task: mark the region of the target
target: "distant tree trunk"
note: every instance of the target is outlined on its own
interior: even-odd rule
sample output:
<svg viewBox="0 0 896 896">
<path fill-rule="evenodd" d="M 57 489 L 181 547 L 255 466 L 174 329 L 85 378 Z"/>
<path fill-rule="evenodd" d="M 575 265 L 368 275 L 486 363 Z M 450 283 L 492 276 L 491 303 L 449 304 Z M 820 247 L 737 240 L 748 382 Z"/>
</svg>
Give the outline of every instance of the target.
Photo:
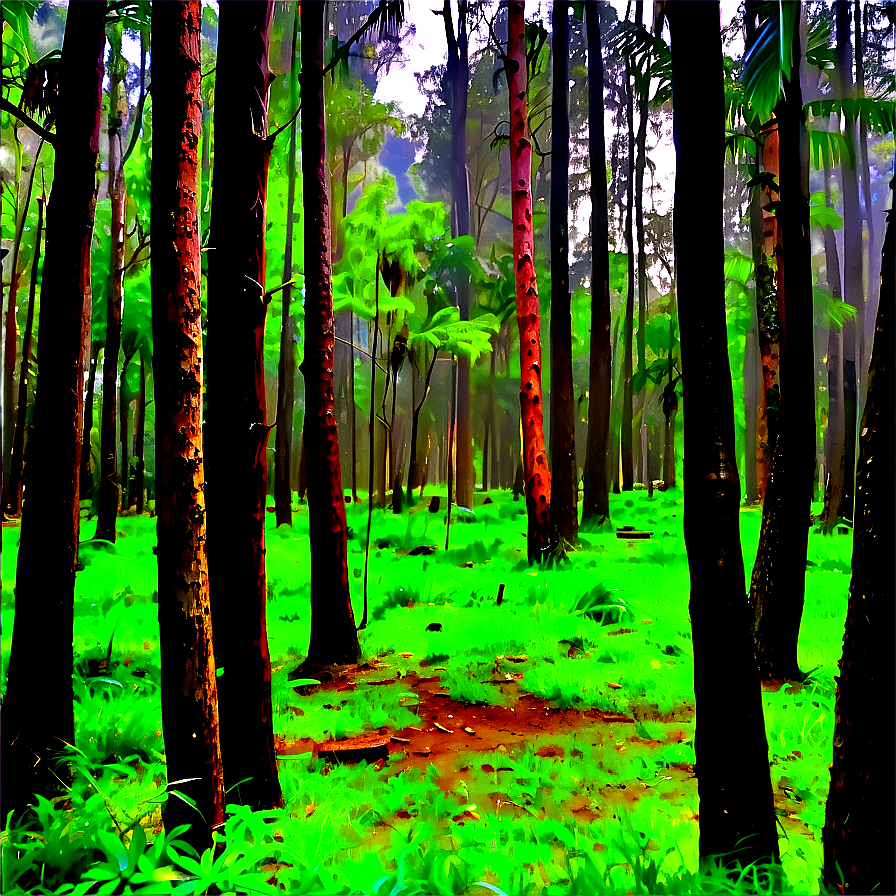
<svg viewBox="0 0 896 896">
<path fill-rule="evenodd" d="M 467 0 L 458 0 L 458 28 L 455 36 L 448 0 L 444 0 L 443 12 L 448 48 L 446 79 L 450 86 L 451 108 L 451 178 L 452 188 L 451 219 L 453 236 L 469 235 L 470 231 L 470 202 L 467 166 L 466 132 L 469 73 L 467 24 L 468 7 Z M 457 430 L 456 434 L 457 502 L 459 506 L 472 508 L 474 502 L 475 474 L 473 466 L 472 441 L 470 418 L 470 359 L 462 356 L 458 361 L 457 396 Z M 462 274 L 456 290 L 461 320 L 469 320 L 471 308 L 469 274 Z"/>
<path fill-rule="evenodd" d="M 666 488 L 672 488 L 676 486 L 675 423 L 675 418 L 679 409 L 678 395 L 676 391 L 676 385 L 679 378 L 674 376 L 674 363 L 672 348 L 674 342 L 675 310 L 675 289 L 674 284 L 671 293 L 671 299 L 669 331 L 669 351 L 668 360 L 667 383 L 663 391 L 663 403 L 662 407 L 665 420 L 664 434 L 663 479 Z"/>
<path fill-rule="evenodd" d="M 551 511 L 551 476 L 548 467 L 544 441 L 541 378 L 541 355 L 539 305 L 535 270 L 530 181 L 532 147 L 528 131 L 526 45 L 523 1 L 510 0 L 508 7 L 508 42 L 506 66 L 509 85 L 511 188 L 517 315 L 519 333 L 522 381 L 520 394 L 523 438 L 523 458 L 528 520 L 527 555 L 530 563 L 549 562 L 558 556 L 558 532 Z"/>
<path fill-rule="evenodd" d="M 78 492 L 83 418 L 84 354 L 90 330 L 90 251 L 95 209 L 96 171 L 99 142 L 106 3 L 84 0 L 69 7 L 61 55 L 55 148 L 59 159 L 65 159 L 65 176 L 55 178 L 49 208 L 39 331 L 40 361 L 34 429 L 29 445 L 29 464 L 16 576 L 16 617 L 7 669 L 7 688 L 3 704 L 3 760 L 0 769 L 4 819 L 12 811 L 18 816 L 37 792 L 50 798 L 61 788 L 54 761 L 62 743 L 74 743 L 72 675 L 73 661 L 73 603 L 80 523 Z M 41 644 L 42 660 L 34 663 L 35 644 Z M 66 768 L 60 765 L 59 772 L 64 784 Z"/>
<path fill-rule="evenodd" d="M 221 10 L 215 90 L 215 148 L 212 214 L 208 283 L 209 307 L 208 347 L 211 360 L 208 390 L 207 444 L 208 450 L 209 567 L 217 661 L 226 671 L 219 681 L 222 753 L 227 789 L 238 785 L 229 798 L 259 810 L 283 805 L 277 773 L 272 722 L 270 662 L 266 623 L 265 513 L 267 492 L 266 450 L 271 424 L 267 424 L 264 376 L 264 329 L 268 297 L 265 293 L 265 230 L 268 170 L 272 141 L 267 130 L 268 89 L 272 78 L 268 58 L 273 1 L 225 3 Z M 231 595 L 240 594 L 240 612 L 234 612 Z"/>
<path fill-rule="evenodd" d="M 28 311 L 23 336 L 22 353 L 18 389 L 18 411 L 15 422 L 9 471 L 7 508 L 14 514 L 21 513 L 22 497 L 22 481 L 28 397 L 29 369 L 32 352 L 33 331 L 36 300 L 36 287 L 41 255 L 41 239 L 42 235 L 45 203 L 43 197 L 38 197 L 38 219 L 36 228 Z"/>
<path fill-rule="evenodd" d="M 828 424 L 826 429 L 824 447 L 827 476 L 822 524 L 822 534 L 830 534 L 834 531 L 838 518 L 846 476 L 845 427 L 842 348 L 843 342 L 843 328 L 828 323 L 827 362 Z M 834 232 L 832 228 L 826 227 L 823 234 L 825 255 L 826 279 L 833 301 L 842 301 L 840 261 Z M 825 203 L 830 204 L 829 167 L 825 165 Z"/>
<path fill-rule="evenodd" d="M 633 490 L 634 474 L 633 443 L 633 385 L 632 380 L 633 358 L 635 278 L 635 259 L 633 227 L 635 156 L 634 104 L 633 99 L 634 89 L 629 63 L 626 62 L 625 88 L 626 98 L 626 117 L 628 125 L 628 158 L 627 195 L 625 221 L 625 237 L 628 260 L 627 276 L 627 288 L 623 334 L 623 392 L 621 440 L 621 469 L 622 491 Z"/>
<path fill-rule="evenodd" d="M 361 656 L 350 596 L 347 566 L 347 528 L 339 461 L 339 446 L 334 407 L 334 322 L 330 255 L 330 221 L 327 179 L 323 64 L 325 3 L 302 3 L 302 140 L 305 247 L 305 356 L 301 366 L 306 384 L 306 410 L 304 438 L 308 476 L 309 521 L 311 536 L 311 629 L 307 665 L 354 664 Z"/>
<path fill-rule="evenodd" d="M 224 792 L 218 718 L 216 667 L 212 639 L 206 543 L 202 425 L 202 362 L 200 226 L 197 204 L 198 146 L 201 127 L 200 64 L 201 3 L 197 0 L 160 4 L 155 9 L 154 121 L 151 201 L 155 212 L 152 281 L 156 446 L 157 512 L 160 644 L 162 668 L 162 713 L 168 780 L 195 803 L 195 808 L 169 796 L 164 808 L 166 829 L 189 823 L 190 830 L 182 836 L 199 852 L 212 847 L 212 827 L 223 822 Z"/>
<path fill-rule="evenodd" d="M 895 791 L 892 723 L 881 724 L 880 707 L 896 703 L 893 672 L 892 634 L 896 618 L 893 597 L 895 584 L 891 559 L 895 533 L 892 514 L 894 442 L 892 412 L 895 398 L 893 357 L 893 307 L 896 302 L 896 245 L 893 210 L 889 210 L 882 257 L 880 298 L 861 431 L 856 486 L 856 509 L 850 590 L 836 696 L 833 760 L 823 836 L 825 882 L 842 893 L 896 892 L 892 846 L 896 836 L 893 814 L 880 804 Z"/>
<path fill-rule="evenodd" d="M 120 487 L 116 440 L 117 383 L 121 336 L 125 239 L 125 184 L 122 159 L 122 112 L 120 108 L 120 96 L 127 64 L 121 54 L 122 26 L 118 24 L 111 28 L 109 59 L 109 172 L 108 189 L 111 207 L 111 252 L 109 278 L 106 285 L 106 336 L 103 364 L 103 380 L 100 437 L 100 478 L 97 493 L 97 524 L 95 538 L 115 543 L 119 500 L 123 511 L 128 508 L 128 468 L 123 465 Z"/>
<path fill-rule="evenodd" d="M 701 183 L 701 195 L 715 198 L 720 216 L 724 169 L 720 152 L 711 165 L 704 146 L 705 129 L 724 118 L 719 8 L 717 4 L 672 2 L 665 4 L 672 38 L 673 125 L 677 159 L 673 220 L 681 338 L 688 388 L 699 404 L 685 428 L 686 499 L 688 506 L 684 521 L 690 580 L 690 609 L 694 657 L 694 686 L 699 714 L 696 738 L 701 865 L 710 865 L 713 856 L 725 855 L 726 864 L 734 858 L 744 865 L 752 861 L 778 861 L 778 846 L 760 689 L 755 677 L 744 591 L 744 572 L 739 531 L 740 489 L 735 457 L 733 398 L 727 349 L 721 235 L 715 252 L 694 238 L 706 221 L 707 207 L 690 202 L 695 183 Z M 733 763 L 739 774 L 733 779 L 730 772 Z M 709 274 L 707 259 L 716 259 Z"/>
<path fill-rule="evenodd" d="M 571 546 L 578 541 L 578 470 L 575 441 L 575 419 L 576 413 L 572 369 L 572 333 L 568 254 L 569 248 L 568 217 L 569 199 L 568 179 L 569 159 L 569 47 L 567 6 L 557 2 L 552 9 L 553 44 L 552 48 L 551 175 L 550 210 L 551 284 L 550 360 L 551 372 L 550 440 L 554 513 L 560 537 Z"/>
<path fill-rule="evenodd" d="M 119 430 L 121 457 L 120 478 L 122 486 L 122 508 L 127 510 L 129 497 L 131 449 L 133 437 L 133 428 L 130 421 L 130 407 L 135 395 L 128 386 L 126 377 L 128 367 L 137 349 L 132 348 L 125 356 L 122 366 L 119 380 L 120 384 L 120 392 L 118 405 L 119 415 Z"/>
<path fill-rule="evenodd" d="M 852 163 L 845 153 L 840 166 L 843 203 L 843 299 L 856 309 L 855 319 L 843 323 L 845 383 L 847 395 L 845 406 L 845 480 L 839 509 L 834 509 L 835 515 L 848 519 L 853 519 L 856 431 L 860 396 L 863 391 L 865 372 L 862 362 L 864 346 L 864 316 L 865 302 L 863 278 L 863 244 L 862 217 L 859 201 L 855 155 L 856 147 L 856 119 L 845 115 L 845 135 L 854 155 Z M 837 92 L 841 97 L 850 98 L 855 94 L 852 70 L 853 58 L 850 30 L 850 5 L 848 0 L 837 0 L 834 4 L 836 32 L 836 49 L 837 67 L 833 74 Z"/>
<path fill-rule="evenodd" d="M 144 510 L 144 504 L 145 460 L 144 456 L 145 438 L 146 394 L 146 368 L 145 349 L 141 348 L 140 353 L 140 382 L 136 408 L 135 431 L 135 484 L 128 501 L 127 508 L 136 504 L 137 513 L 142 514 Z"/>
<path fill-rule="evenodd" d="M 295 328 L 291 307 L 291 286 L 287 285 L 282 292 L 282 313 L 278 381 L 275 490 L 275 510 L 277 526 L 292 524 L 291 464 L 296 363 Z M 292 257 L 297 165 L 298 121 L 294 119 L 289 130 L 289 144 L 286 229 L 285 237 L 283 283 L 292 280 Z M 295 68 L 298 48 L 299 12 L 297 7 L 294 12 L 291 60 Z M 299 105 L 297 72 L 290 70 L 290 109 L 296 109 Z"/>
<path fill-rule="evenodd" d="M 809 221 L 808 168 L 809 156 L 799 76 L 801 53 L 799 27 L 793 34 L 793 68 L 790 77 L 784 79 L 783 96 L 775 107 L 780 143 L 780 195 L 777 256 L 779 277 L 778 304 L 781 326 L 781 408 L 778 434 L 764 504 L 759 544 L 750 586 L 750 602 L 753 613 L 753 639 L 760 677 L 801 680 L 797 657 L 798 636 L 804 601 L 806 562 L 815 450 L 813 315 Z"/>
<path fill-rule="evenodd" d="M 754 295 L 754 302 L 750 304 L 750 328 L 746 337 L 744 363 L 745 451 L 744 479 L 746 504 L 754 504 L 761 500 L 758 471 L 764 467 L 765 459 L 759 437 L 759 421 L 760 405 L 765 406 L 760 349 L 758 305 L 758 288 Z M 758 283 L 758 273 L 762 267 L 764 255 L 764 228 L 760 189 L 757 185 L 750 192 L 749 207 L 751 250 L 754 267 L 754 282 Z M 752 177 L 759 175 L 761 164 L 761 149 L 757 146 L 753 161 L 748 169 Z"/>
<path fill-rule="evenodd" d="M 95 386 L 99 355 L 103 347 L 102 341 L 91 340 L 87 385 L 84 409 L 84 419 L 82 435 L 82 446 L 79 476 L 79 500 L 87 500 L 92 498 L 94 490 L 94 481 L 91 466 L 91 436 L 93 427 Z"/>
<path fill-rule="evenodd" d="M 648 119 L 650 79 L 646 77 L 638 90 L 639 120 L 636 149 L 637 157 L 635 176 L 635 212 L 638 265 L 638 331 L 637 342 L 639 371 L 646 370 L 646 336 L 648 305 L 648 290 L 647 257 L 645 248 L 644 215 L 643 207 L 644 175 L 647 160 L 646 153 L 646 136 Z M 641 460 L 640 478 L 642 483 L 649 482 L 649 451 L 646 419 L 642 412 L 640 430 Z M 636 0 L 636 23 L 641 26 L 643 20 L 643 0 Z M 648 52 L 644 65 L 649 68 L 652 55 Z M 646 402 L 647 384 L 646 377 L 642 392 Z"/>
</svg>

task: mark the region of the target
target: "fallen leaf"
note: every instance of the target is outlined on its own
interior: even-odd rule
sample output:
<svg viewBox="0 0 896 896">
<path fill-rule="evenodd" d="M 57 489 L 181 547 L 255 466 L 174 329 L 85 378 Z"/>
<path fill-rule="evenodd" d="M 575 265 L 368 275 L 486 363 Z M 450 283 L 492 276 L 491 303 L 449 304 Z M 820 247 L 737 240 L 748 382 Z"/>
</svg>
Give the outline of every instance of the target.
<svg viewBox="0 0 896 896">
<path fill-rule="evenodd" d="M 612 682 L 607 682 L 607 686 L 613 689 L 622 689 L 623 686 L 620 684 Z"/>
<path fill-rule="evenodd" d="M 470 727 L 464 727 L 463 731 L 471 735 L 475 735 L 475 733 L 476 733 L 474 729 Z"/>
<path fill-rule="evenodd" d="M 404 658 L 410 658 L 414 655 L 411 653 L 399 653 L 398 656 Z"/>
<path fill-rule="evenodd" d="M 305 814 L 307 818 L 314 812 L 316 808 L 316 804 L 312 802 L 305 807 Z"/>
<path fill-rule="evenodd" d="M 452 734 L 454 733 L 454 731 L 443 726 L 435 720 L 434 722 L 435 728 L 445 733 Z"/>
</svg>

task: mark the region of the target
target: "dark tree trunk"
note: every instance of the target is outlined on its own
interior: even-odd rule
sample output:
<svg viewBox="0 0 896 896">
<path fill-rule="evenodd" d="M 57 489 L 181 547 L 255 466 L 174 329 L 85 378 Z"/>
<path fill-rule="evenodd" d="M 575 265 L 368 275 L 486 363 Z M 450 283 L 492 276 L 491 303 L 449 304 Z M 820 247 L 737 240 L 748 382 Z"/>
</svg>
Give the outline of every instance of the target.
<svg viewBox="0 0 896 896">
<path fill-rule="evenodd" d="M 59 159 L 65 159 L 66 175 L 55 179 L 48 211 L 46 250 L 38 338 L 41 358 L 34 429 L 29 446 L 29 465 L 17 566 L 16 611 L 3 710 L 2 816 L 23 811 L 35 792 L 50 797 L 59 791 L 60 781 L 53 772 L 60 743 L 74 743 L 72 675 L 73 661 L 73 601 L 80 526 L 78 493 L 83 417 L 84 351 L 90 332 L 90 251 L 95 209 L 96 170 L 99 142 L 106 2 L 72 3 L 67 16 L 61 59 L 55 148 Z M 41 662 L 33 662 L 34 645 L 40 644 Z"/>
<path fill-rule="evenodd" d="M 552 50 L 552 70 L 550 234 L 551 270 L 551 373 L 550 440 L 554 515 L 560 537 L 571 546 L 578 541 L 578 470 L 575 441 L 575 421 L 576 413 L 572 369 L 572 333 L 568 251 L 569 239 L 567 218 L 569 202 L 568 176 L 569 162 L 569 61 L 568 12 L 564 3 L 556 3 L 552 12 L 553 43 Z"/>
<path fill-rule="evenodd" d="M 338 435 L 335 422 L 333 361 L 334 355 L 334 323 L 330 255 L 330 221 L 326 158 L 323 56 L 326 3 L 302 3 L 302 139 L 305 252 L 305 315 L 306 329 L 305 356 L 301 366 L 306 384 L 306 410 L 304 438 L 308 476 L 309 521 L 311 536 L 311 630 L 307 665 L 344 664 L 358 662 L 360 650 L 350 596 L 347 566 L 347 527 L 340 472 Z"/>
<path fill-rule="evenodd" d="M 467 25 L 468 5 L 466 0 L 458 0 L 458 28 L 455 36 L 449 2 L 445 0 L 443 10 L 448 48 L 446 78 L 450 85 L 451 107 L 451 130 L 452 236 L 458 236 L 470 234 L 470 201 L 467 168 L 466 130 L 469 71 Z M 458 360 L 456 449 L 457 501 L 459 506 L 473 508 L 475 480 L 472 450 L 472 436 L 470 418 L 470 359 L 461 356 Z M 471 307 L 469 274 L 462 274 L 456 290 L 460 319 L 469 320 Z"/>
<path fill-rule="evenodd" d="M 133 435 L 133 430 L 130 420 L 130 407 L 135 395 L 127 386 L 126 376 L 128 367 L 134 355 L 134 350 L 125 355 L 120 374 L 120 392 L 118 405 L 119 415 L 119 428 L 121 459 L 120 473 L 122 504 L 123 509 L 127 509 L 129 496 L 131 451 Z"/>
<path fill-rule="evenodd" d="M 859 894 L 896 892 L 892 844 L 896 839 L 893 813 L 883 805 L 894 792 L 893 717 L 881 716 L 880 707 L 892 707 L 896 701 L 892 653 L 892 635 L 896 619 L 894 608 L 894 572 L 891 560 L 894 537 L 892 502 L 894 491 L 893 458 L 895 453 L 892 414 L 895 399 L 893 358 L 893 308 L 896 303 L 894 212 L 889 210 L 882 257 L 881 289 L 862 425 L 856 483 L 856 512 L 850 589 L 836 699 L 833 760 L 823 836 L 825 881 L 838 892 Z"/>
<path fill-rule="evenodd" d="M 97 492 L 97 525 L 95 537 L 115 543 L 119 502 L 123 511 L 128 508 L 128 468 L 123 465 L 120 487 L 116 439 L 117 383 L 121 337 L 125 236 L 125 186 L 122 158 L 122 115 L 119 105 L 124 76 L 121 52 L 121 25 L 115 25 L 109 51 L 110 104 L 108 137 L 109 151 L 109 173 L 108 189 L 111 207 L 111 252 L 109 278 L 106 285 L 106 336 L 103 363 L 102 400 L 100 432 L 100 477 Z"/>
<path fill-rule="evenodd" d="M 674 367 L 672 349 L 674 342 L 675 316 L 675 289 L 673 285 L 671 297 L 669 332 L 669 351 L 668 360 L 667 383 L 663 391 L 663 401 L 662 408 L 665 420 L 664 435 L 663 470 L 663 479 L 666 489 L 676 487 L 675 423 L 675 418 L 679 409 L 678 395 L 675 388 L 679 377 L 674 377 Z"/>
<path fill-rule="evenodd" d="M 696 737 L 701 865 L 711 865 L 711 857 L 735 852 L 738 862 L 778 860 L 777 835 L 760 690 L 755 675 L 744 590 L 744 572 L 739 532 L 740 489 L 735 458 L 733 399 L 727 349 L 721 235 L 715 253 L 693 236 L 705 230 L 706 207 L 692 202 L 693 184 L 700 182 L 703 196 L 715 197 L 720 217 L 723 188 L 723 156 L 706 156 L 704 135 L 715 120 L 720 129 L 724 114 L 719 8 L 717 4 L 672 2 L 665 5 L 672 33 L 673 124 L 677 159 L 675 184 L 674 227 L 680 327 L 688 394 L 700 401 L 685 430 L 686 497 L 685 534 L 690 574 L 690 608 L 694 657 L 694 684 L 698 716 Z M 707 258 L 716 258 L 712 276 L 707 268 Z M 731 764 L 739 770 L 735 778 L 730 775 Z M 715 287 L 707 290 L 710 275 Z"/>
<path fill-rule="evenodd" d="M 216 665 L 213 651 L 206 544 L 202 423 L 202 360 L 200 226 L 197 204 L 198 172 L 197 150 L 201 128 L 200 63 L 201 4 L 196 0 L 158 5 L 154 8 L 154 121 L 151 201 L 155 212 L 152 283 L 156 441 L 157 521 L 159 581 L 158 602 L 162 672 L 162 713 L 168 780 L 195 802 L 196 809 L 169 796 L 165 808 L 165 828 L 190 824 L 184 838 L 200 852 L 212 846 L 212 828 L 224 821 L 224 786 L 218 720 Z"/>
<path fill-rule="evenodd" d="M 517 316 L 520 344 L 522 382 L 520 395 L 523 437 L 523 459 L 528 521 L 527 554 L 530 564 L 549 562 L 559 555 L 557 526 L 551 511 L 551 476 L 548 467 L 544 441 L 541 376 L 541 355 L 539 302 L 534 262 L 534 244 L 530 182 L 532 145 L 528 132 L 526 46 L 523 1 L 513 0 L 508 4 L 508 44 L 506 65 L 509 83 L 511 187 Z"/>
<path fill-rule="evenodd" d="M 291 285 L 283 288 L 280 351 L 278 369 L 278 383 L 275 485 L 275 510 L 277 526 L 292 524 L 291 462 L 296 370 L 295 326 L 291 309 Z M 286 233 L 285 238 L 283 282 L 288 283 L 292 278 L 292 255 L 297 166 L 298 121 L 294 119 L 289 130 L 289 142 Z M 297 7 L 294 12 L 291 59 L 293 68 L 290 72 L 290 109 L 298 108 L 298 75 L 295 69 L 297 59 L 299 24 L 299 11 Z"/>
<path fill-rule="evenodd" d="M 778 308 L 781 325 L 781 407 L 778 434 L 764 504 L 760 538 L 750 586 L 750 602 L 753 612 L 753 637 L 758 669 L 761 678 L 801 679 L 797 658 L 798 636 L 804 601 L 806 562 L 815 453 L 814 366 L 812 287 L 808 211 L 808 141 L 803 118 L 799 71 L 801 60 L 799 29 L 795 29 L 793 40 L 793 71 L 784 81 L 784 92 L 775 109 L 780 141 L 780 194 L 777 259 L 779 281 Z"/>
<path fill-rule="evenodd" d="M 28 397 L 29 368 L 32 352 L 34 317 L 36 298 L 36 286 L 41 254 L 41 242 L 44 214 L 44 199 L 38 197 L 38 219 L 35 237 L 35 245 L 32 262 L 32 271 L 30 287 L 29 304 L 23 337 L 22 352 L 18 389 L 18 410 L 14 429 L 8 481 L 8 496 L 6 509 L 15 514 L 21 513 L 22 495 L 22 476 L 23 470 Z"/>
<path fill-rule="evenodd" d="M 265 512 L 267 492 L 267 444 L 271 426 L 267 424 L 263 350 L 266 309 L 270 296 L 265 293 L 265 227 L 268 169 L 272 140 L 267 131 L 267 97 L 272 75 L 267 61 L 273 2 L 227 2 L 221 9 L 216 77 L 214 191 L 210 244 L 216 247 L 209 260 L 209 374 L 207 430 L 209 533 L 209 566 L 217 659 L 226 672 L 219 681 L 222 750 L 227 788 L 242 782 L 229 798 L 259 810 L 283 805 L 277 773 L 272 723 L 270 661 L 266 625 Z M 232 605 L 232 595 L 240 595 L 239 612 Z"/>
</svg>

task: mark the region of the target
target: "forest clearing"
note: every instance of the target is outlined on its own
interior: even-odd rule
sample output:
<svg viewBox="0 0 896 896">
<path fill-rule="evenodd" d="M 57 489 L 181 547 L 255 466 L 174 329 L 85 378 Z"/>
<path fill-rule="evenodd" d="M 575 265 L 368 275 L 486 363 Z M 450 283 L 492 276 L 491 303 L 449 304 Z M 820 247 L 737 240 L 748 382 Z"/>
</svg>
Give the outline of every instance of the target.
<svg viewBox="0 0 896 896">
<path fill-rule="evenodd" d="M 362 894 L 896 894 L 896 563 L 893 326 L 896 3 L 853 0 L 553 0 L 171 0 L 2 0 L 2 531 L 0 843 L 3 894 L 183 893 Z"/>
</svg>

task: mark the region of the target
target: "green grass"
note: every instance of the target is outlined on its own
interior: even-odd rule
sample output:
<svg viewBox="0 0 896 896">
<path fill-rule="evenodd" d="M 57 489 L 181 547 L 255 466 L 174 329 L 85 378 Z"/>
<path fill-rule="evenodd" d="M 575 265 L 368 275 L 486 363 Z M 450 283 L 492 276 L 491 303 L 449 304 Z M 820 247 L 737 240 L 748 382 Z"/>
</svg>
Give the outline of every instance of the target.
<svg viewBox="0 0 896 896">
<path fill-rule="evenodd" d="M 268 618 L 276 734 L 286 740 L 335 738 L 416 724 L 414 695 L 401 680 L 406 673 L 439 674 L 446 693 L 461 702 L 514 705 L 517 693 L 529 693 L 571 710 L 602 709 L 636 717 L 621 742 L 608 742 L 599 726 L 556 741 L 556 756 L 540 756 L 530 749 L 458 756 L 450 790 L 442 789 L 436 769 L 396 771 L 397 756 L 381 770 L 365 765 L 332 768 L 306 755 L 284 756 L 279 765 L 287 810 L 260 818 L 233 808 L 225 853 L 266 872 L 286 892 L 605 893 L 730 892 L 730 885 L 697 876 L 696 795 L 685 770 L 693 760 L 693 723 L 663 721 L 664 716 L 693 703 L 687 564 L 683 541 L 681 494 L 674 492 L 612 496 L 613 524 L 652 529 L 654 538 L 633 545 L 608 532 L 586 534 L 564 568 L 544 572 L 526 568 L 523 504 L 503 494 L 452 521 L 450 550 L 444 548 L 445 514 L 374 512 L 370 559 L 370 625 L 360 634 L 363 658 L 380 658 L 385 669 L 370 678 L 397 678 L 395 685 L 359 685 L 353 690 L 293 688 L 287 676 L 305 656 L 310 627 L 308 517 L 303 507 L 292 529 L 273 529 L 273 514 L 267 514 Z M 4 880 L 55 893 L 78 879 L 111 848 L 96 831 L 116 832 L 127 844 L 141 823 L 152 841 L 165 782 L 159 699 L 159 642 L 155 598 L 155 519 L 126 516 L 119 520 L 121 535 L 113 548 L 84 546 L 75 599 L 76 782 L 69 803 L 43 806 L 35 833 L 8 830 Z M 783 811 L 806 825 L 790 824 L 780 841 L 787 883 L 775 883 L 773 892 L 819 893 L 820 839 L 830 762 L 835 684 L 846 607 L 851 536 L 811 534 L 799 661 L 813 676 L 798 693 L 763 693 L 773 786 L 785 799 Z M 14 617 L 13 585 L 19 529 L 3 528 L 3 683 Z M 356 619 L 360 619 L 366 507 L 348 505 L 350 579 Z M 747 508 L 740 515 L 747 577 L 755 551 L 761 513 Z M 509 689 L 490 682 L 496 668 L 523 674 Z M 112 639 L 111 663 L 98 679 L 90 662 L 104 659 Z M 405 554 L 420 543 L 440 546 L 430 557 Z M 83 523 L 82 539 L 92 536 L 93 523 Z M 522 655 L 526 662 L 510 664 L 500 658 Z"/>
</svg>

